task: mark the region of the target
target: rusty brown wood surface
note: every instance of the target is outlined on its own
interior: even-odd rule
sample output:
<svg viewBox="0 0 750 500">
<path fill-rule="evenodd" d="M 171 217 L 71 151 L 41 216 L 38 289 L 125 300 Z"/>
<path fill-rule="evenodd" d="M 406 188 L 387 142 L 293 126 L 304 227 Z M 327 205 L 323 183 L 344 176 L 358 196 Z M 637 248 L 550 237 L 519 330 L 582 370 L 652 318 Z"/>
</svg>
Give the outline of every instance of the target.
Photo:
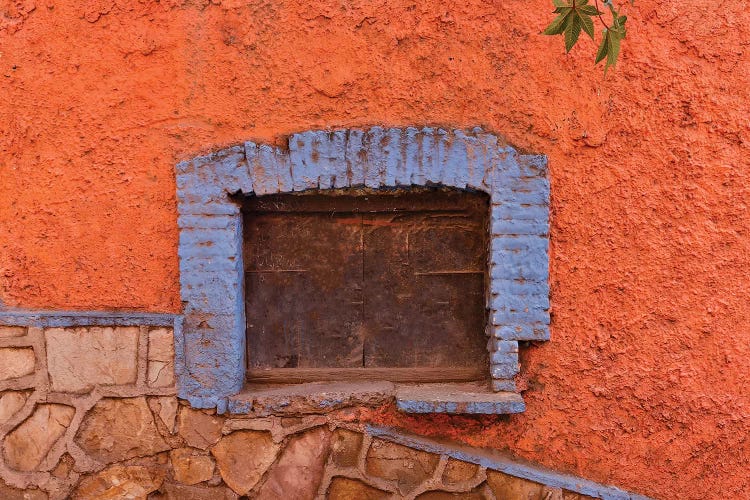
<svg viewBox="0 0 750 500">
<path fill-rule="evenodd" d="M 260 370 L 286 368 L 309 369 L 444 368 L 432 371 L 436 380 L 467 380 L 467 368 L 486 367 L 485 308 L 488 201 L 480 194 L 445 190 L 423 190 L 416 192 L 280 195 L 248 199 L 244 205 L 245 227 L 246 302 L 249 376 Z"/>
<path fill-rule="evenodd" d="M 317 381 L 345 381 L 386 380 L 394 382 L 408 382 L 415 383 L 440 381 L 451 382 L 475 381 L 485 377 L 487 370 L 485 366 L 475 367 L 451 367 L 447 369 L 443 367 L 401 368 L 286 368 L 254 369 L 248 370 L 247 378 L 258 383 L 297 383 Z"/>
</svg>

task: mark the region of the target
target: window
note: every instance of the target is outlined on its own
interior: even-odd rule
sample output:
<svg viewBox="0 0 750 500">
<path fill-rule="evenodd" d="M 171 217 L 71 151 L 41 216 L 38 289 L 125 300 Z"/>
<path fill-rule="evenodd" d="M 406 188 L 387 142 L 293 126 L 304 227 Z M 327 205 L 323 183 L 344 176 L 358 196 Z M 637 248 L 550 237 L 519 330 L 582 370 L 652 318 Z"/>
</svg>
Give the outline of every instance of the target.
<svg viewBox="0 0 750 500">
<path fill-rule="evenodd" d="M 320 395 L 308 398 L 313 413 L 367 401 L 374 404 L 393 397 L 399 409 L 410 412 L 511 413 L 523 411 L 524 404 L 513 379 L 519 373 L 519 341 L 548 340 L 550 323 L 548 273 L 549 183 L 544 155 L 522 154 L 482 129 L 390 128 L 374 127 L 364 130 L 307 131 L 289 136 L 287 148 L 248 142 L 178 164 L 176 170 L 181 295 L 184 313 L 175 326 L 177 392 L 194 406 L 241 413 L 265 414 L 291 412 L 290 393 L 318 387 Z M 381 378 L 377 383 L 355 384 L 297 382 L 333 380 L 346 383 L 358 377 Z M 249 374 L 252 381 L 293 382 L 279 387 L 246 382 Z M 424 381 L 455 382 L 422 385 Z"/>
<path fill-rule="evenodd" d="M 489 205 L 488 195 L 457 190 L 423 188 L 416 190 L 341 190 L 249 197 L 243 206 L 248 376 L 249 381 L 284 382 L 371 379 L 411 382 L 462 381 L 486 379 L 488 372 L 486 327 L 488 223 Z"/>
</svg>

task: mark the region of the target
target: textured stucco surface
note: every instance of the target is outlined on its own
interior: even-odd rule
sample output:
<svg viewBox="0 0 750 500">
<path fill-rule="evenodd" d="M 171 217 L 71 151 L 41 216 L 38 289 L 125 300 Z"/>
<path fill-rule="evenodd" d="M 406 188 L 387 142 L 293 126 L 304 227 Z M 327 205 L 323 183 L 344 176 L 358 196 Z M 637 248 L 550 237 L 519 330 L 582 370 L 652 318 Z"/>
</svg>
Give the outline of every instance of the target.
<svg viewBox="0 0 750 500">
<path fill-rule="evenodd" d="M 9 307 L 81 309 L 115 308 L 173 312 L 180 310 L 174 164 L 199 154 L 246 140 L 283 143 L 285 134 L 317 128 L 415 124 L 482 125 L 520 148 L 548 155 L 552 190 L 551 261 L 552 310 L 551 341 L 521 352 L 527 412 L 510 418 L 406 417 L 389 408 L 372 415 L 377 422 L 397 424 L 419 433 L 455 437 L 470 444 L 506 449 L 559 470 L 662 498 L 740 498 L 750 495 L 746 471 L 750 463 L 750 342 L 748 267 L 750 115 L 746 89 L 750 87 L 750 10 L 739 0 L 717 4 L 702 0 L 670 3 L 642 0 L 628 10 L 630 30 L 618 69 L 605 78 L 590 66 L 594 46 L 586 39 L 566 58 L 560 40 L 537 35 L 549 18 L 537 14 L 550 8 L 546 2 L 373 2 L 140 2 L 39 0 L 4 4 L 0 16 L 0 298 Z"/>
</svg>

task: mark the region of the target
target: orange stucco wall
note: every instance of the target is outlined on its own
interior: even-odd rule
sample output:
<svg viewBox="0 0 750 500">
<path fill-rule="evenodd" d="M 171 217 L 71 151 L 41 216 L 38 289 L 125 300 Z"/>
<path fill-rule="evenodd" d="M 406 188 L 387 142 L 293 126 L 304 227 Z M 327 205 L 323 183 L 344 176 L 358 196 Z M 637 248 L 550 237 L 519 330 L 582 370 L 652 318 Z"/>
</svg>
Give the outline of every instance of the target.
<svg viewBox="0 0 750 500">
<path fill-rule="evenodd" d="M 567 57 L 560 40 L 538 34 L 549 19 L 547 1 L 303 1 L 297 0 L 209 1 L 25 0 L 0 5 L 0 299 L 7 307 L 179 311 L 174 163 L 246 139 L 275 142 L 294 131 L 341 126 L 443 124 L 453 127 L 481 125 L 518 147 L 548 154 L 552 185 L 551 277 L 553 317 L 551 342 L 527 348 L 522 355 L 527 413 L 507 418 L 405 417 L 388 408 L 371 418 L 427 434 L 450 436 L 472 444 L 506 449 L 557 469 L 662 498 L 741 498 L 750 496 L 750 213 L 750 104 L 750 8 L 741 0 L 666 2 L 640 0 L 627 9 L 630 30 L 618 69 L 603 79 L 601 68 L 592 69 L 594 46 L 587 38 Z"/>
</svg>

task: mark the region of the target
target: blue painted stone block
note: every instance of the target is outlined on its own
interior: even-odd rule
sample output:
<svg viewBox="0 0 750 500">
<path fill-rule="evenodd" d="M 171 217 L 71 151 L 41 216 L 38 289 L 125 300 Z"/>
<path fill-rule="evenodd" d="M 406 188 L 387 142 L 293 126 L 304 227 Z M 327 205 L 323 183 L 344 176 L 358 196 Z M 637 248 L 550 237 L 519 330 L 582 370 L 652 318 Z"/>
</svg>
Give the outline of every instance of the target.
<svg viewBox="0 0 750 500">
<path fill-rule="evenodd" d="M 492 329 L 492 333 L 494 337 L 503 340 L 515 340 L 519 341 L 532 340 L 549 340 L 549 332 L 545 325 L 537 324 L 522 324 L 504 325 L 495 325 Z"/>
<path fill-rule="evenodd" d="M 493 351 L 490 356 L 490 363 L 494 365 L 495 364 L 518 364 L 518 352 L 509 352 Z"/>
<path fill-rule="evenodd" d="M 500 364 L 491 364 L 490 372 L 493 379 L 509 379 L 514 377 L 518 374 L 519 370 L 519 365 L 516 363 L 504 363 Z"/>
</svg>

